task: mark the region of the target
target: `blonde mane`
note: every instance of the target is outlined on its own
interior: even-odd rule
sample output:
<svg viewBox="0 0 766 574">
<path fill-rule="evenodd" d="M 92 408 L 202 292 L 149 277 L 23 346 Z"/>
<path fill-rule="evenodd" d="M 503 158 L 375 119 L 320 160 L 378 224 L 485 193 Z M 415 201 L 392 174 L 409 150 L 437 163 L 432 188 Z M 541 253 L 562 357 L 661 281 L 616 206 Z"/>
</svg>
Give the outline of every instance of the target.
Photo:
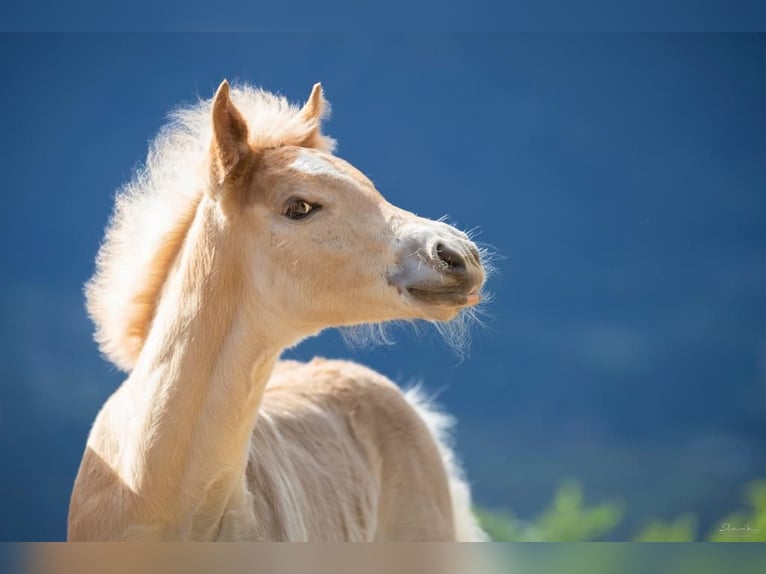
<svg viewBox="0 0 766 574">
<path fill-rule="evenodd" d="M 103 354 L 124 371 L 131 370 L 144 343 L 154 316 L 157 302 L 169 270 L 178 254 L 208 182 L 207 160 L 212 138 L 211 112 L 212 100 L 201 100 L 195 105 L 175 111 L 152 143 L 145 163 L 117 194 L 114 211 L 97 257 L 95 274 L 86 286 L 87 309 L 96 327 L 96 339 Z M 230 96 L 248 122 L 249 144 L 254 150 L 289 145 L 333 151 L 336 142 L 320 133 L 320 119 L 328 115 L 329 109 L 317 84 L 304 108 L 290 104 L 285 98 L 248 86 L 233 88 Z"/>
</svg>

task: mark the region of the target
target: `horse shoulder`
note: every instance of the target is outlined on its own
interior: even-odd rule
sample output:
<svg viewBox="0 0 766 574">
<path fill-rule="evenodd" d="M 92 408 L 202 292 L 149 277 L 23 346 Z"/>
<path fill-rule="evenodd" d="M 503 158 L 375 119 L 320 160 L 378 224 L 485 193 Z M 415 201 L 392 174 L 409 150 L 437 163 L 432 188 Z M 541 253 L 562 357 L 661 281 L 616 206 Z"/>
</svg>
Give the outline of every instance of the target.
<svg viewBox="0 0 766 574">
<path fill-rule="evenodd" d="M 447 540 L 452 538 L 452 510 L 447 476 L 437 444 L 426 423 L 397 386 L 382 374 L 356 363 L 337 360 L 315 359 L 308 363 L 289 363 L 278 368 L 267 391 L 297 394 L 324 412 L 331 412 L 345 422 L 345 440 L 352 441 L 361 452 L 375 487 L 376 539 L 401 538 Z M 419 524 L 417 533 L 396 531 L 403 524 Z M 419 520 L 420 515 L 437 517 L 432 520 Z M 413 520 L 402 520 L 402 514 L 408 514 Z"/>
</svg>

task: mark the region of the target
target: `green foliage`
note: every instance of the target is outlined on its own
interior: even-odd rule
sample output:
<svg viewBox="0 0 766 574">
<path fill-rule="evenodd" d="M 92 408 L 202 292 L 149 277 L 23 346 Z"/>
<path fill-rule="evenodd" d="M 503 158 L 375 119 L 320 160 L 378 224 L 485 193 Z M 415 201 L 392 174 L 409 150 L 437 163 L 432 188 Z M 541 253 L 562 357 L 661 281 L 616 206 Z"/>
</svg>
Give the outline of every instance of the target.
<svg viewBox="0 0 766 574">
<path fill-rule="evenodd" d="M 491 512 L 477 507 L 474 512 L 480 523 L 483 529 L 493 541 L 520 541 L 525 539 L 524 532 L 524 526 L 511 515 L 504 512 Z"/>
<path fill-rule="evenodd" d="M 499 513 L 477 510 L 477 515 L 484 530 L 496 541 L 555 541 L 559 542 L 588 541 L 601 539 L 619 523 L 623 515 L 622 507 L 613 503 L 606 503 L 590 506 L 585 505 L 582 488 L 577 483 L 566 483 L 556 491 L 553 502 L 537 517 L 530 522 L 524 522 L 508 513 Z M 766 541 L 766 481 L 753 482 L 747 489 L 746 500 L 749 507 L 747 511 L 728 515 L 705 539 L 712 541 Z M 697 518 L 692 514 L 685 514 L 670 522 L 654 521 L 641 530 L 633 540 L 642 542 L 680 542 L 697 540 Z"/>
<path fill-rule="evenodd" d="M 596 540 L 614 528 L 622 518 L 622 510 L 618 504 L 608 503 L 588 507 L 584 503 L 582 488 L 578 484 L 569 482 L 563 485 L 556 491 L 553 502 L 532 523 L 525 523 L 508 514 L 494 514 L 482 510 L 477 513 L 482 526 L 494 541 L 564 541 L 568 542 Z"/>
<path fill-rule="evenodd" d="M 567 483 L 559 488 L 555 495 L 554 500 L 550 508 L 544 511 L 537 521 L 537 527 L 546 541 L 563 541 L 572 542 L 598 539 L 617 525 L 624 514 L 618 504 L 607 503 L 589 507 L 585 507 L 582 489 L 577 483 Z"/>
<path fill-rule="evenodd" d="M 708 541 L 727 542 L 737 541 L 744 542 L 766 542 L 766 481 L 753 482 L 747 489 L 746 500 L 750 507 L 748 512 L 731 514 L 721 521 L 720 525 L 708 536 Z"/>
<path fill-rule="evenodd" d="M 684 514 L 671 523 L 665 523 L 661 521 L 654 521 L 642 530 L 633 540 L 640 542 L 690 542 L 696 540 L 697 521 L 695 516 L 691 514 Z"/>
</svg>

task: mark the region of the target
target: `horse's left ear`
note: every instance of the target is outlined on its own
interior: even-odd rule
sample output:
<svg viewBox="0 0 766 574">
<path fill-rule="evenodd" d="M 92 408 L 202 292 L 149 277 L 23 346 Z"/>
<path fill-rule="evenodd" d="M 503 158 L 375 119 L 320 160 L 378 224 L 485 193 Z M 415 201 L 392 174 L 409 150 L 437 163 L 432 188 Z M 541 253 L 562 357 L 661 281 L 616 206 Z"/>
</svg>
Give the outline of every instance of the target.
<svg viewBox="0 0 766 574">
<path fill-rule="evenodd" d="M 313 87 L 310 96 L 300 111 L 300 115 L 308 128 L 305 137 L 297 144 L 303 147 L 315 148 L 330 151 L 334 148 L 334 140 L 323 135 L 321 131 L 321 123 L 329 114 L 330 110 L 330 106 L 324 97 L 323 89 L 320 83 L 316 83 Z"/>
<path fill-rule="evenodd" d="M 250 152 L 248 142 L 248 129 L 246 121 L 240 112 L 231 100 L 229 84 L 225 79 L 219 87 L 213 100 L 212 111 L 213 136 L 211 148 L 211 162 L 210 169 L 212 190 L 216 193 L 222 189 L 228 181 L 235 177 Z"/>
</svg>

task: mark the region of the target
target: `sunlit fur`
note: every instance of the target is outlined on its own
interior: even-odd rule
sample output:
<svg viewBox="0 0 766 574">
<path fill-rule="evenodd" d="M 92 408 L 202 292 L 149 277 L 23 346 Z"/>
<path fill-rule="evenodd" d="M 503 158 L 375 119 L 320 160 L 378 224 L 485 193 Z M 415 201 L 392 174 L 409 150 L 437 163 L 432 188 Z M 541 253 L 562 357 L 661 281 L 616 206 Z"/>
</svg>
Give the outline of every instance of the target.
<svg viewBox="0 0 766 574">
<path fill-rule="evenodd" d="M 212 132 L 210 117 L 212 100 L 205 100 L 194 106 L 176 111 L 151 145 L 146 162 L 117 196 L 115 210 L 97 259 L 96 273 L 86 288 L 88 310 L 97 328 L 96 337 L 104 354 L 126 372 L 132 368 L 148 332 L 162 285 L 184 239 L 200 199 L 208 184 L 207 160 Z M 315 115 L 304 114 L 285 99 L 255 88 L 243 86 L 232 94 L 250 129 L 251 144 L 258 148 L 300 144 L 331 152 L 335 146 L 334 140 L 321 134 L 318 122 L 329 113 L 329 107 L 321 98 Z"/>
<path fill-rule="evenodd" d="M 102 352 L 130 375 L 99 412 L 89 437 L 70 503 L 68 538 L 75 540 L 217 539 L 222 540 L 479 540 L 484 538 L 471 513 L 469 489 L 445 436 L 450 420 L 429 406 L 418 392 L 403 393 L 382 375 L 354 363 L 319 360 L 306 364 L 278 361 L 281 350 L 324 328 L 401 320 L 449 321 L 476 304 L 485 275 L 478 250 L 466 235 L 443 223 L 425 220 L 388 204 L 361 172 L 331 154 L 335 142 L 321 133 L 320 121 L 329 109 L 317 84 L 303 108 L 291 106 L 283 99 L 246 86 L 232 91 L 224 81 L 213 100 L 177 112 L 152 145 L 145 166 L 121 192 L 86 295 Z M 285 201 L 296 194 L 314 199 L 324 207 L 303 223 L 288 221 L 281 211 Z M 325 173 L 302 169 L 308 161 L 328 166 Z M 436 245 L 449 247 L 455 256 L 443 260 Z M 465 266 L 452 264 L 462 256 Z"/>
</svg>

